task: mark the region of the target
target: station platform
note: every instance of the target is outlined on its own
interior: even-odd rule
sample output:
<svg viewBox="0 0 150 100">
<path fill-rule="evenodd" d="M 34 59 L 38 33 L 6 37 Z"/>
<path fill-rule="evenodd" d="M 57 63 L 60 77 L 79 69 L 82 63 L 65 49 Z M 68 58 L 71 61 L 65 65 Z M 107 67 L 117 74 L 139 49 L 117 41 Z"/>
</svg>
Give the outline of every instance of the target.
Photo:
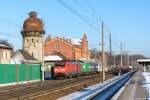
<svg viewBox="0 0 150 100">
<path fill-rule="evenodd" d="M 121 96 L 120 94 L 117 100 L 147 100 L 149 95 L 147 90 L 146 89 L 145 84 L 148 84 L 146 83 L 145 83 L 145 79 L 143 73 L 145 72 L 139 71 L 136 73 L 135 74 L 132 78 L 128 84 L 126 84 L 126 86 L 121 94 Z"/>
</svg>

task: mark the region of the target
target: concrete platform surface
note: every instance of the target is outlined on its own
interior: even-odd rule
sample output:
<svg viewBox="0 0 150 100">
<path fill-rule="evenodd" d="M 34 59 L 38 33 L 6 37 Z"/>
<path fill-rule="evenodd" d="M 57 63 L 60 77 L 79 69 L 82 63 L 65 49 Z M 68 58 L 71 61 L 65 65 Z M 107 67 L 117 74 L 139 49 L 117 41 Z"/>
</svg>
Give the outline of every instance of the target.
<svg viewBox="0 0 150 100">
<path fill-rule="evenodd" d="M 144 77 L 142 73 L 142 71 L 138 71 L 133 77 L 130 82 L 121 94 L 118 99 L 119 100 L 147 100 L 147 98 L 149 95 L 145 88 L 144 87 Z"/>
</svg>

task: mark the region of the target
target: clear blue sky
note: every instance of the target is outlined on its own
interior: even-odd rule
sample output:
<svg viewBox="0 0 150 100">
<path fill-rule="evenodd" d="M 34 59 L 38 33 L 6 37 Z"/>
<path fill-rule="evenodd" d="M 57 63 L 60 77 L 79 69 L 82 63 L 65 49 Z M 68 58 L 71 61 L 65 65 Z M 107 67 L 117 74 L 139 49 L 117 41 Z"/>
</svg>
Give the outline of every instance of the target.
<svg viewBox="0 0 150 100">
<path fill-rule="evenodd" d="M 104 32 L 105 30 L 105 41 L 107 51 L 108 49 L 108 33 L 112 33 L 112 43 L 113 51 L 119 52 L 119 45 L 122 41 L 124 44 L 123 50 L 127 51 L 132 54 L 137 54 L 135 53 L 143 54 L 146 56 L 150 57 L 150 44 L 149 46 L 150 38 L 150 5 L 150 0 L 61 0 L 74 9 L 79 13 L 87 17 L 89 22 L 101 31 L 101 20 L 103 20 L 105 25 Z M 6 39 L 10 41 L 16 49 L 22 48 L 22 38 L 20 33 L 23 22 L 28 17 L 27 13 L 31 11 L 37 11 L 39 18 L 42 18 L 45 24 L 45 28 L 46 34 L 51 34 L 52 37 L 59 36 L 69 38 L 81 38 L 84 32 L 86 32 L 88 37 L 89 43 L 90 48 L 99 47 L 98 44 L 100 44 L 101 38 L 101 34 L 96 31 L 92 28 L 85 22 L 83 21 L 74 14 L 64 7 L 56 0 L 4 0 L 0 2 L 0 17 L 15 23 L 19 25 L 19 27 L 15 25 L 6 22 L 0 19 L 0 39 Z M 91 13 L 88 13 L 80 7 L 76 5 L 74 1 L 77 1 L 79 4 L 81 6 Z M 94 22 L 99 23 L 94 25 Z M 93 6 L 94 12 L 92 9 Z"/>
</svg>

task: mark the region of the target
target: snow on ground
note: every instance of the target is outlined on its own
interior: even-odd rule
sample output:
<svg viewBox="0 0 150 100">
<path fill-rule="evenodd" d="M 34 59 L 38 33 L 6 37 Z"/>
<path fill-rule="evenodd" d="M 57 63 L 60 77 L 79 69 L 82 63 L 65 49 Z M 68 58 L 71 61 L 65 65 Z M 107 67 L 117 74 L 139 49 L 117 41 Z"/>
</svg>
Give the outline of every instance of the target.
<svg viewBox="0 0 150 100">
<path fill-rule="evenodd" d="M 97 84 L 83 89 L 80 91 L 78 91 L 63 97 L 58 99 L 59 100 L 81 100 L 82 98 L 83 97 L 87 95 L 91 92 L 92 92 L 97 88 L 98 88 L 103 84 Z"/>
<path fill-rule="evenodd" d="M 49 55 L 51 56 L 46 56 L 44 60 L 47 61 L 57 61 L 64 60 L 62 58 L 57 55 Z"/>
<path fill-rule="evenodd" d="M 101 83 L 90 86 L 81 90 L 70 94 L 60 98 L 57 100 L 81 100 L 85 97 L 89 95 L 99 89 L 103 87 L 105 86 L 103 85 L 105 85 L 118 78 L 119 77 L 115 77 L 115 78 L 110 79 L 104 82 L 104 84 L 101 84 Z"/>
<path fill-rule="evenodd" d="M 149 98 L 148 99 L 150 100 L 150 72 L 143 72 L 143 75 L 145 79 L 145 83 L 144 81 L 145 85 L 144 86 L 149 94 Z"/>
</svg>

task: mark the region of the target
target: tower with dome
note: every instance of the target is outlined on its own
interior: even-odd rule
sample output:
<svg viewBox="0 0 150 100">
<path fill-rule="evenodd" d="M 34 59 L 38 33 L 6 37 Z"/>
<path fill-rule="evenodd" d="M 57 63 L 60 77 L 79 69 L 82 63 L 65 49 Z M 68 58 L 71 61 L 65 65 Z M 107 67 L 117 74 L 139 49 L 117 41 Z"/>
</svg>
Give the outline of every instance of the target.
<svg viewBox="0 0 150 100">
<path fill-rule="evenodd" d="M 21 32 L 23 39 L 23 50 L 30 54 L 33 57 L 40 61 L 42 61 L 42 39 L 45 33 L 43 25 L 43 22 L 37 17 L 37 13 L 33 11 L 34 12 L 30 12 L 29 14 L 29 17 L 25 20 L 23 26 L 23 30 Z"/>
<path fill-rule="evenodd" d="M 42 42 L 44 34 L 45 34 L 45 32 L 42 20 L 41 20 L 37 17 L 37 13 L 34 11 L 29 13 L 29 17 L 24 21 L 23 26 L 21 33 L 23 39 L 22 41 L 22 45 L 23 45 L 22 49 L 17 50 L 13 55 L 11 59 L 11 63 L 13 64 L 30 63 L 32 64 L 37 63 L 41 63 L 42 61 L 42 56 L 43 42 Z"/>
</svg>

